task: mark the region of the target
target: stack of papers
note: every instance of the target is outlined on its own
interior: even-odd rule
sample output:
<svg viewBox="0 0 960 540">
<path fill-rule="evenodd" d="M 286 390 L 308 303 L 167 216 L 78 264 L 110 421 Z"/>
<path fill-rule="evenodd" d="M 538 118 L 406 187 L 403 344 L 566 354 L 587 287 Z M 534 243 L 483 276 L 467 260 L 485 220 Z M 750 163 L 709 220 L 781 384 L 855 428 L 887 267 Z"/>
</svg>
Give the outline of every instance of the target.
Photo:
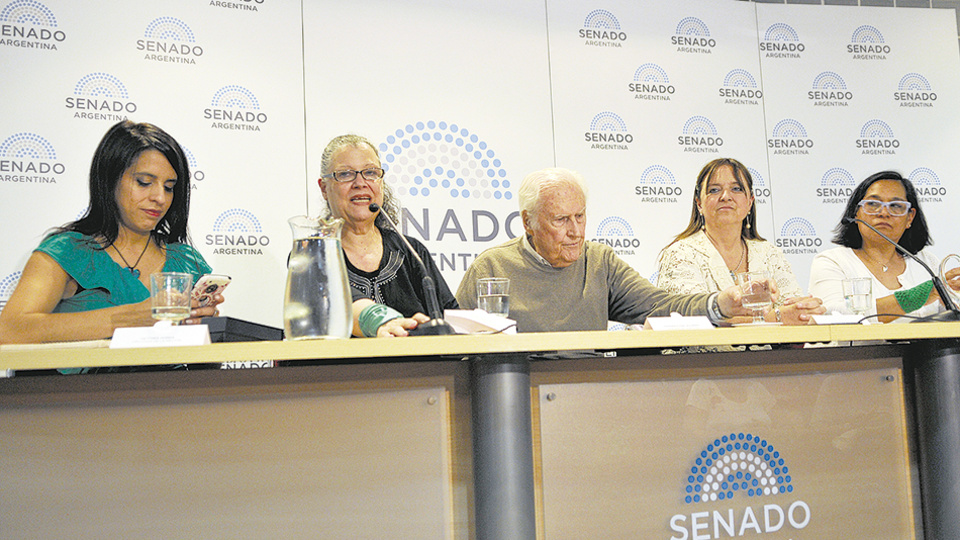
<svg viewBox="0 0 960 540">
<path fill-rule="evenodd" d="M 454 329 L 458 334 L 475 334 L 494 333 L 517 334 L 516 321 L 508 318 L 496 316 L 479 309 L 472 310 L 445 310 L 444 318 Z"/>
</svg>

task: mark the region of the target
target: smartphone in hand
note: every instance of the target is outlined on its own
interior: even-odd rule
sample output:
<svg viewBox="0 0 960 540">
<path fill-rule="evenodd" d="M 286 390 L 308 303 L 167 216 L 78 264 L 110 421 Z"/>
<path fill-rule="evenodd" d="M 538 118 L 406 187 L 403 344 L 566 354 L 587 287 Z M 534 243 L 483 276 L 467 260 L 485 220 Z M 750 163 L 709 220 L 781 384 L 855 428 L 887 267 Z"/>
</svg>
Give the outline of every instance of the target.
<svg viewBox="0 0 960 540">
<path fill-rule="evenodd" d="M 219 274 L 206 274 L 199 279 L 192 291 L 192 299 L 197 302 L 199 307 L 203 307 L 210 304 L 213 300 L 214 296 L 221 293 L 231 281 L 230 276 Z"/>
</svg>

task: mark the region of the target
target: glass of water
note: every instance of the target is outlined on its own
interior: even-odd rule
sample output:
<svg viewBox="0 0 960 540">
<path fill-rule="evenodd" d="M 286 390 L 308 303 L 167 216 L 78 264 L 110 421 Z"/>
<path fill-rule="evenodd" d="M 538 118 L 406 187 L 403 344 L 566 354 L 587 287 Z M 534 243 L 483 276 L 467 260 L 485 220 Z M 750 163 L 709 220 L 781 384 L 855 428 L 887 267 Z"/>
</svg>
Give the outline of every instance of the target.
<svg viewBox="0 0 960 540">
<path fill-rule="evenodd" d="M 745 272 L 737 274 L 737 285 L 740 287 L 742 295 L 742 306 L 754 312 L 752 324 L 765 324 L 764 315 L 767 310 L 771 309 L 773 305 L 770 278 L 768 272 L 755 272 Z"/>
<path fill-rule="evenodd" d="M 510 282 L 509 278 L 494 277 L 492 278 L 481 278 L 477 280 L 478 308 L 493 315 L 504 317 L 509 316 L 509 286 Z"/>
<path fill-rule="evenodd" d="M 860 278 L 849 278 L 842 281 L 843 294 L 846 304 L 847 310 L 861 317 L 865 316 L 871 311 L 872 295 L 872 278 L 866 277 Z"/>
<path fill-rule="evenodd" d="M 162 321 L 170 321 L 176 324 L 190 316 L 190 302 L 192 282 L 193 278 L 191 274 L 170 272 L 151 273 L 151 296 L 152 318 Z"/>
</svg>

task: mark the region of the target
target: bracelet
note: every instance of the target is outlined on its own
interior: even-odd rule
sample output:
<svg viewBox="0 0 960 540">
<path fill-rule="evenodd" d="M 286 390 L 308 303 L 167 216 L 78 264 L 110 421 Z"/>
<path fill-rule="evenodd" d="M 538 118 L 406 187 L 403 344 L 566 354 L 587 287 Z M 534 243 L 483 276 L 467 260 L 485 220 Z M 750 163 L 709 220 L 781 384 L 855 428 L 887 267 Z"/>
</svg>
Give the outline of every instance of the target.
<svg viewBox="0 0 960 540">
<path fill-rule="evenodd" d="M 776 322 L 781 322 L 782 324 L 782 315 L 780 307 L 780 305 L 776 305 L 774 306 L 774 310 L 776 317 Z"/>
<path fill-rule="evenodd" d="M 365 337 L 375 337 L 380 326 L 387 322 L 398 318 L 402 318 L 402 314 L 386 305 L 373 303 L 364 308 L 361 311 L 358 318 L 358 324 L 362 332 Z"/>
<path fill-rule="evenodd" d="M 898 304 L 905 313 L 910 313 L 924 306 L 929 298 L 930 293 L 933 288 L 933 280 L 929 280 L 908 290 L 895 291 L 894 296 Z"/>
</svg>

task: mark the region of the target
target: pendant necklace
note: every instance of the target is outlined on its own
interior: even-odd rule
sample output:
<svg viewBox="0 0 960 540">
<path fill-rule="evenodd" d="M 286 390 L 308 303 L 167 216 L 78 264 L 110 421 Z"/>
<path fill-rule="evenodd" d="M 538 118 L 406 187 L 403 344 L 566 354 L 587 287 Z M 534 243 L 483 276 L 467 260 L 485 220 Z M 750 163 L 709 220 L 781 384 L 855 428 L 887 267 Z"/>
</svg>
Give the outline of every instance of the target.
<svg viewBox="0 0 960 540">
<path fill-rule="evenodd" d="M 741 253 L 740 258 L 736 266 L 731 270 L 729 270 L 730 275 L 734 282 L 736 282 L 736 274 L 740 267 L 743 263 L 747 252 L 747 246 L 741 237 Z M 708 239 L 719 252 L 719 250 L 716 243 L 706 230 L 704 228 L 704 232 Z M 747 266 L 747 271 L 749 271 L 749 266 Z"/>
<path fill-rule="evenodd" d="M 111 243 L 111 245 L 120 257 L 126 266 L 126 269 L 129 270 L 135 279 L 139 279 L 140 275 L 140 270 L 136 268 L 146 251 L 148 246 L 149 246 L 150 240 L 148 239 L 142 252 L 133 265 L 129 264 L 123 255 L 115 245 Z"/>
<path fill-rule="evenodd" d="M 736 274 L 740 267 L 743 263 L 747 252 L 747 247 L 745 243 L 741 238 L 741 244 L 742 248 L 741 252 L 741 256 L 737 264 L 734 269 L 730 271 L 730 275 L 733 281 L 736 282 Z M 747 271 L 749 271 L 749 266 L 747 266 Z"/>
</svg>

